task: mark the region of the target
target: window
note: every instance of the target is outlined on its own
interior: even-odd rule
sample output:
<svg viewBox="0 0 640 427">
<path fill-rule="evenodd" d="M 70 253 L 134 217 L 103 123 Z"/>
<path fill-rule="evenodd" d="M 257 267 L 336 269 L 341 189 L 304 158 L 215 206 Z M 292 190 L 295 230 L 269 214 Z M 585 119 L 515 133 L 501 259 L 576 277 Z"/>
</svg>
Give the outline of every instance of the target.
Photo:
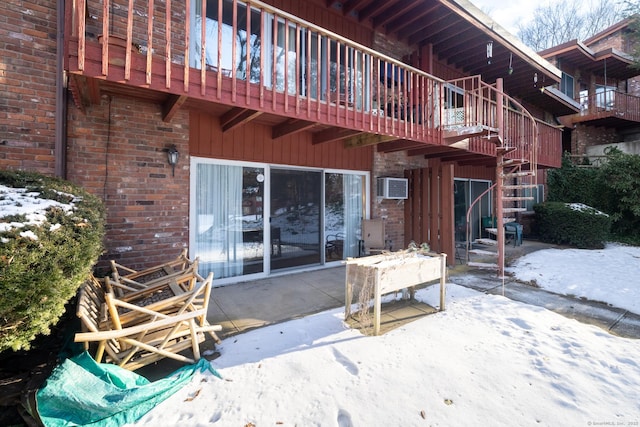
<svg viewBox="0 0 640 427">
<path fill-rule="evenodd" d="M 229 0 L 206 0 L 205 57 L 206 66 L 214 70 L 219 70 L 229 77 L 233 74 L 239 79 L 246 79 L 248 74 L 251 82 L 260 82 L 260 58 L 261 48 L 260 36 L 261 20 L 259 11 L 250 8 L 250 15 L 247 19 L 247 8 L 245 4 L 238 2 L 237 7 L 237 23 L 236 34 L 233 34 L 233 2 Z M 202 31 L 202 0 L 192 0 L 191 19 L 194 23 L 191 36 L 190 65 L 195 68 L 201 68 Z M 223 48 L 218 53 L 218 39 L 220 34 Z M 219 13 L 219 1 L 222 1 L 222 14 L 220 20 Z M 249 21 L 250 30 L 247 32 L 247 20 Z M 232 47 L 235 42 L 235 57 Z"/>
<path fill-rule="evenodd" d="M 560 91 L 569 97 L 569 98 L 574 99 L 574 80 L 573 76 L 567 74 L 563 72 L 562 71 L 562 76 L 560 84 Z"/>
<path fill-rule="evenodd" d="M 225 76 L 245 80 L 249 78 L 252 83 L 262 83 L 265 87 L 288 93 L 327 101 L 326 96 L 330 93 L 331 101 L 349 105 L 361 110 L 369 110 L 371 67 L 371 57 L 366 54 L 281 17 L 254 9 L 238 1 L 235 13 L 233 0 L 192 0 L 191 15 L 192 28 L 190 48 L 190 67 L 202 68 L 202 44 L 205 48 L 204 57 L 205 65 L 208 69 L 221 72 Z M 206 2 L 206 11 L 204 44 L 202 34 L 202 1 Z M 233 14 L 237 15 L 234 35 Z M 222 47 L 218 53 L 219 40 Z"/>
</svg>

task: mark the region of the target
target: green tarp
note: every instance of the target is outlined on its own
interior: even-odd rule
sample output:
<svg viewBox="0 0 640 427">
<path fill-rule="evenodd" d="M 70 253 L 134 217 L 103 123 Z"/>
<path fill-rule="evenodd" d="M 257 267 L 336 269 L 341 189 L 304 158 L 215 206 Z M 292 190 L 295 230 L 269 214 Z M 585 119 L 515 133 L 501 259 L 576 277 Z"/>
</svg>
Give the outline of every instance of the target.
<svg viewBox="0 0 640 427">
<path fill-rule="evenodd" d="M 152 382 L 135 373 L 111 364 L 99 364 L 85 351 L 84 353 L 66 360 L 54 370 L 44 385 L 36 394 L 37 408 L 38 415 L 45 426 L 120 426 L 127 423 L 133 423 L 146 413 L 185 385 L 196 372 L 203 372 L 207 370 L 220 377 L 207 360 L 202 359 L 195 364 L 182 367 L 165 378 Z"/>
</svg>

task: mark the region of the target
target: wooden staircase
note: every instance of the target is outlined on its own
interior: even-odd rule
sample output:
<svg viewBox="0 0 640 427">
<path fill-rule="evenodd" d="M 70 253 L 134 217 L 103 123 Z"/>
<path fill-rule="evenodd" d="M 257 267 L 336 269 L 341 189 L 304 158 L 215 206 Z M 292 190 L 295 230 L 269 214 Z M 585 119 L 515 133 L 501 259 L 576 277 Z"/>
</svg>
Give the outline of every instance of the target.
<svg viewBox="0 0 640 427">
<path fill-rule="evenodd" d="M 495 184 L 474 200 L 467 212 L 466 256 L 467 264 L 472 267 L 493 269 L 497 271 L 498 276 L 504 276 L 505 231 L 505 224 L 516 221 L 517 214 L 527 210 L 525 206 L 527 201 L 533 200 L 533 197 L 526 194 L 527 190 L 537 187 L 536 181 L 538 136 L 536 120 L 520 104 L 502 92 L 502 82 L 500 78 L 496 83 L 495 92 L 496 105 L 502 108 L 496 108 L 497 134 L 488 137 L 496 144 L 496 177 Z M 473 208 L 482 198 L 485 194 L 494 190 L 494 211 L 492 216 L 496 218 L 496 228 L 490 230 L 495 238 L 488 238 L 478 239 L 473 243 L 497 248 L 497 251 L 481 249 L 475 249 L 471 247 L 470 219 Z M 490 258 L 493 262 L 469 262 L 470 254 L 480 255 L 483 259 Z M 511 113 L 513 104 L 527 114 L 517 116 Z"/>
</svg>

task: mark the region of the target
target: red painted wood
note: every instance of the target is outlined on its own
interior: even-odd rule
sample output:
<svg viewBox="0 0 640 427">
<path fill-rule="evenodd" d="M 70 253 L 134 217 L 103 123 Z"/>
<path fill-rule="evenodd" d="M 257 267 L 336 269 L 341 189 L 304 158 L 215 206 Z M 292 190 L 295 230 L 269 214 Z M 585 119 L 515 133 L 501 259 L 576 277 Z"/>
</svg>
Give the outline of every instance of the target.
<svg viewBox="0 0 640 427">
<path fill-rule="evenodd" d="M 223 159 L 252 161 L 279 164 L 326 168 L 368 171 L 372 170 L 373 150 L 372 146 L 353 148 L 345 148 L 343 143 L 338 141 L 312 145 L 310 132 L 301 132 L 279 138 L 275 140 L 271 140 L 271 128 L 267 126 L 251 123 L 226 133 L 222 132 L 218 118 L 196 111 L 190 113 L 190 155 Z"/>
</svg>

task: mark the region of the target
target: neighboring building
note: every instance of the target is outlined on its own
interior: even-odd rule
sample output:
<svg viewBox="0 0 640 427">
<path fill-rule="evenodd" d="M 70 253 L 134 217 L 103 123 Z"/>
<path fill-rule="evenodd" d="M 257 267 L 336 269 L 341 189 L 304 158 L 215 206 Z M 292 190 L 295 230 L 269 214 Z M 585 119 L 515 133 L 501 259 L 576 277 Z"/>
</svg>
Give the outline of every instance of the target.
<svg viewBox="0 0 640 427">
<path fill-rule="evenodd" d="M 466 0 L 424 0 L 272 1 L 194 0 L 184 2 L 107 0 L 22 0 L 0 3 L 0 79 L 6 89 L 0 105 L 0 167 L 31 170 L 63 176 L 103 198 L 107 209 L 106 250 L 100 268 L 110 259 L 138 268 L 171 259 L 187 246 L 192 257 L 199 257 L 201 271 L 214 270 L 217 284 L 293 269 L 316 268 L 359 254 L 362 220 L 368 218 L 384 218 L 386 245 L 399 250 L 411 241 L 428 242 L 433 250 L 447 253 L 450 264 L 455 262 L 455 240 L 462 240 L 468 206 L 495 182 L 499 173 L 508 166 L 505 196 L 527 184 L 536 195 L 534 172 L 561 165 L 561 134 L 554 117 L 575 113 L 579 107 L 546 86 L 561 82 L 561 71 L 524 46 Z M 510 210 L 504 196 L 494 202 L 488 192 L 470 217 L 472 237 L 479 236 L 482 215 Z M 167 151 L 175 147 L 180 156 L 174 170 L 167 162 Z"/>
<path fill-rule="evenodd" d="M 586 157 L 593 164 L 597 164 L 607 147 L 614 146 L 628 153 L 640 154 L 640 82 L 637 78 L 639 71 L 631 66 L 633 59 L 629 54 L 633 51 L 630 23 L 630 19 L 625 19 L 582 42 L 575 40 L 544 50 L 540 54 L 562 70 L 562 79 L 558 89 L 579 104 L 580 112 L 560 117 L 559 121 L 565 128 L 563 139 L 563 150 L 571 154 L 577 162 L 582 163 Z"/>
</svg>

